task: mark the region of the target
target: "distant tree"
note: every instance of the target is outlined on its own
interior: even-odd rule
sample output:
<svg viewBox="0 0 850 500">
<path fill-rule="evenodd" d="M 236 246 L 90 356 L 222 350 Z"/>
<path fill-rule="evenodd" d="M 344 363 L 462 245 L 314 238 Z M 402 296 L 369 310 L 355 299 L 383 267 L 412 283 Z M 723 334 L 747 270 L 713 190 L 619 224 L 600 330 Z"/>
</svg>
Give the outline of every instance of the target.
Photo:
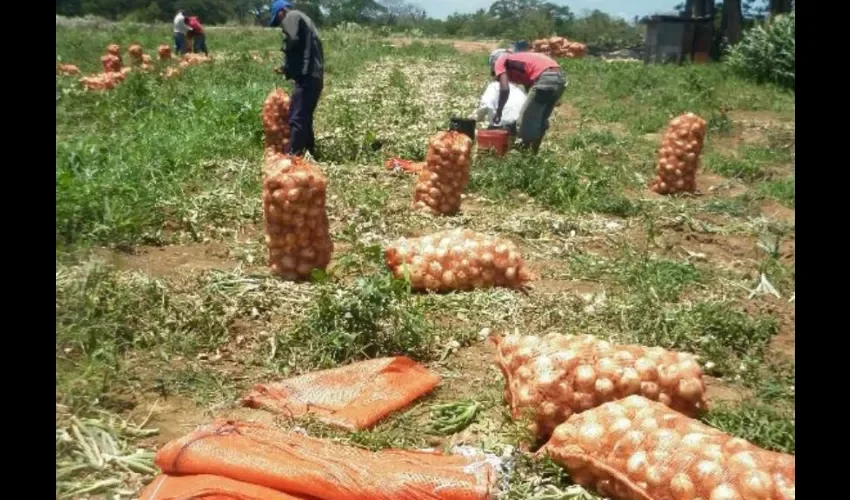
<svg viewBox="0 0 850 500">
<path fill-rule="evenodd" d="M 728 44 L 734 44 L 740 41 L 743 31 L 743 16 L 741 0 L 725 0 L 722 8 L 720 33 L 726 40 Z"/>
</svg>

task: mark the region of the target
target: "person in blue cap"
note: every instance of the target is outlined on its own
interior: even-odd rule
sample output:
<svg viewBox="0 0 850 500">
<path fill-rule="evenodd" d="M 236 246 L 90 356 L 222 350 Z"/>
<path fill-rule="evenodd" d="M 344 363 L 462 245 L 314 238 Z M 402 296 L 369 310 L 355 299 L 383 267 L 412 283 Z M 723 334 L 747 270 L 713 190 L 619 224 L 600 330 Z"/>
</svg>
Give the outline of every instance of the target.
<svg viewBox="0 0 850 500">
<path fill-rule="evenodd" d="M 294 82 L 294 91 L 291 97 L 289 118 L 291 133 L 288 153 L 294 155 L 303 155 L 306 150 L 315 158 L 314 114 L 323 88 L 324 62 L 322 43 L 314 22 L 304 13 L 292 8 L 293 4 L 290 0 L 275 0 L 271 7 L 271 26 L 275 27 L 280 26 L 284 35 L 282 50 L 284 54 L 283 66 L 275 70 Z"/>
</svg>

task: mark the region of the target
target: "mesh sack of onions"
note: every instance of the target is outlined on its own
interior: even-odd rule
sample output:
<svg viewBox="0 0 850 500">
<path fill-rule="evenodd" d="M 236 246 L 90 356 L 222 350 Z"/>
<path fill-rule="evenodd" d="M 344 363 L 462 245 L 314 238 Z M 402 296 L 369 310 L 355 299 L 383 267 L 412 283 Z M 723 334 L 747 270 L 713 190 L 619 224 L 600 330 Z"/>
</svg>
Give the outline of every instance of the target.
<svg viewBox="0 0 850 500">
<path fill-rule="evenodd" d="M 269 252 L 269 265 L 274 273 L 289 281 L 308 278 L 314 269 L 324 269 L 329 264 L 333 248 L 329 233 L 329 223 L 326 211 L 326 179 L 319 168 L 306 160 L 296 157 L 274 155 L 267 157 L 264 172 L 263 201 L 267 247 Z"/>
<path fill-rule="evenodd" d="M 521 288 L 530 278 L 522 258 L 515 245 L 507 240 L 466 230 L 455 229 L 417 238 L 403 238 L 390 245 L 385 252 L 385 260 L 393 275 L 398 278 L 409 277 L 412 289 L 434 291 L 466 290 L 498 286 Z"/>
<path fill-rule="evenodd" d="M 282 88 L 275 88 L 267 97 L 264 102 L 261 114 L 264 132 L 264 144 L 267 152 L 282 154 L 288 152 L 288 146 L 290 137 L 289 114 L 290 98 Z"/>
<path fill-rule="evenodd" d="M 167 60 L 172 58 L 171 48 L 167 45 L 163 44 L 158 46 L 158 56 L 160 60 Z"/>
<path fill-rule="evenodd" d="M 420 173 L 415 184 L 414 199 L 414 208 L 418 210 L 427 210 L 434 214 L 450 215 L 460 210 L 461 196 L 468 183 L 469 177 L 469 170 L 472 141 L 468 136 L 456 131 L 443 132 L 438 133 L 429 143 L 425 167 Z"/>
<path fill-rule="evenodd" d="M 141 65 L 143 61 L 143 49 L 141 45 L 137 44 L 134 44 L 129 46 L 128 50 L 132 63 L 137 65 Z"/>
<path fill-rule="evenodd" d="M 695 415 L 705 408 L 704 387 L 701 368 L 693 355 L 634 345 L 616 345 L 589 335 L 576 336 L 551 333 L 543 337 L 514 335 L 492 338 L 498 349 L 498 365 L 506 380 L 505 397 L 511 408 L 514 418 L 529 413 L 532 419 L 532 430 L 540 437 L 548 437 L 553 429 L 572 415 L 598 406 L 606 402 L 638 394 L 662 403 L 684 414 Z"/>
<path fill-rule="evenodd" d="M 79 68 L 75 65 L 71 64 L 57 64 L 56 69 L 57 74 L 67 76 L 73 76 L 78 75 L 81 73 Z"/>
<path fill-rule="evenodd" d="M 663 137 L 656 169 L 656 177 L 651 181 L 650 189 L 660 194 L 671 194 L 683 192 L 693 192 L 697 189 L 695 179 L 704 142 L 706 127 L 705 119 L 691 113 L 687 113 L 672 120 Z"/>
<path fill-rule="evenodd" d="M 596 489 L 600 494 L 619 500 L 795 500 L 795 456 L 762 449 L 742 439 L 731 436 L 640 396 L 631 396 L 573 416 L 555 429 L 550 440 L 540 451 L 567 468 L 572 479 L 584 486 Z"/>
<path fill-rule="evenodd" d="M 107 54 L 101 57 L 101 61 L 104 72 L 109 73 L 120 72 L 122 68 L 121 58 L 112 54 Z"/>
</svg>

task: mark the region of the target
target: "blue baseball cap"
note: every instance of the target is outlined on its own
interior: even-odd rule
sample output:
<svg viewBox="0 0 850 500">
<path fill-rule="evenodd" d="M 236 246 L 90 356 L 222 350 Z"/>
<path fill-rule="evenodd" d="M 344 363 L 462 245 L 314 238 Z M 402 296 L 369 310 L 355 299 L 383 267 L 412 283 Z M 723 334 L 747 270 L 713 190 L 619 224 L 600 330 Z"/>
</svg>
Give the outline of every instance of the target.
<svg viewBox="0 0 850 500">
<path fill-rule="evenodd" d="M 291 1 L 287 0 L 275 0 L 272 4 L 270 11 L 271 13 L 271 17 L 270 26 L 274 27 L 279 24 L 278 18 L 278 14 L 281 10 L 286 9 L 290 9 L 293 5 Z"/>
</svg>

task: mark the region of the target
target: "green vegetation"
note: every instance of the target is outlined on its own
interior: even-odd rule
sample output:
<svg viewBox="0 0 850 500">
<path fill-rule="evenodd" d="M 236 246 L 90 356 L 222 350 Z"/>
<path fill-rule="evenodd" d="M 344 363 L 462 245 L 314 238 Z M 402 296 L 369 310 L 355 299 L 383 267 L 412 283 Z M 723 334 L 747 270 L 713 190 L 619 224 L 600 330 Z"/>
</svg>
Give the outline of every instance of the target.
<svg viewBox="0 0 850 500">
<path fill-rule="evenodd" d="M 328 186 L 328 213 L 336 249 L 331 267 L 309 283 L 280 282 L 266 270 L 260 199 L 261 128 L 259 114 L 263 98 L 281 81 L 272 72 L 279 59 L 280 34 L 273 30 L 234 28 L 210 30 L 214 62 L 188 68 L 174 79 L 135 73 L 111 92 L 84 92 L 76 79 L 56 76 L 56 346 L 57 496 L 68 497 L 87 489 L 130 498 L 150 476 L 113 463 L 95 470 L 79 458 L 84 439 L 73 436 L 72 420 L 110 422 L 119 457 L 132 456 L 139 447 L 149 452 L 187 427 L 227 413 L 253 384 L 370 357 L 404 353 L 422 361 L 443 378 L 438 390 L 367 431 L 346 434 L 309 420 L 275 421 L 368 448 L 448 448 L 459 435 L 463 442 L 507 458 L 516 472 L 504 481 L 505 498 L 593 498 L 573 485 L 564 469 L 515 451 L 530 441 L 525 425 L 506 416 L 502 380 L 483 337 L 488 333 L 587 333 L 613 340 L 696 352 L 714 384 L 743 396 L 715 406 L 704 418 L 707 423 L 771 449 L 794 451 L 794 97 L 779 87 L 738 77 L 720 64 L 678 67 L 606 62 L 591 58 L 561 61 L 570 81 L 538 157 L 513 151 L 502 159 L 483 154 L 476 157 L 460 215 L 437 219 L 410 211 L 413 177 L 387 171 L 382 162 L 390 156 L 422 159 L 428 138 L 455 116 L 471 112 L 487 82 L 486 47 L 474 53 L 437 40 L 404 44 L 359 27 L 323 29 L 328 65 L 326 92 L 318 106 L 316 127 Z M 445 294 L 413 294 L 384 270 L 381 248 L 391 239 L 455 227 L 500 234 L 517 242 L 529 267 L 541 277 L 527 294 L 501 289 Z M 648 192 L 661 134 L 672 116 L 687 111 L 699 113 L 710 123 L 697 196 L 661 197 Z M 140 42 L 149 54 L 170 38 L 168 28 L 113 23 L 101 31 L 82 26 L 57 26 L 57 58 L 93 73 L 107 44 Z M 753 293 L 763 273 L 780 295 Z M 148 435 L 138 427 L 172 429 L 168 437 Z"/>
</svg>

